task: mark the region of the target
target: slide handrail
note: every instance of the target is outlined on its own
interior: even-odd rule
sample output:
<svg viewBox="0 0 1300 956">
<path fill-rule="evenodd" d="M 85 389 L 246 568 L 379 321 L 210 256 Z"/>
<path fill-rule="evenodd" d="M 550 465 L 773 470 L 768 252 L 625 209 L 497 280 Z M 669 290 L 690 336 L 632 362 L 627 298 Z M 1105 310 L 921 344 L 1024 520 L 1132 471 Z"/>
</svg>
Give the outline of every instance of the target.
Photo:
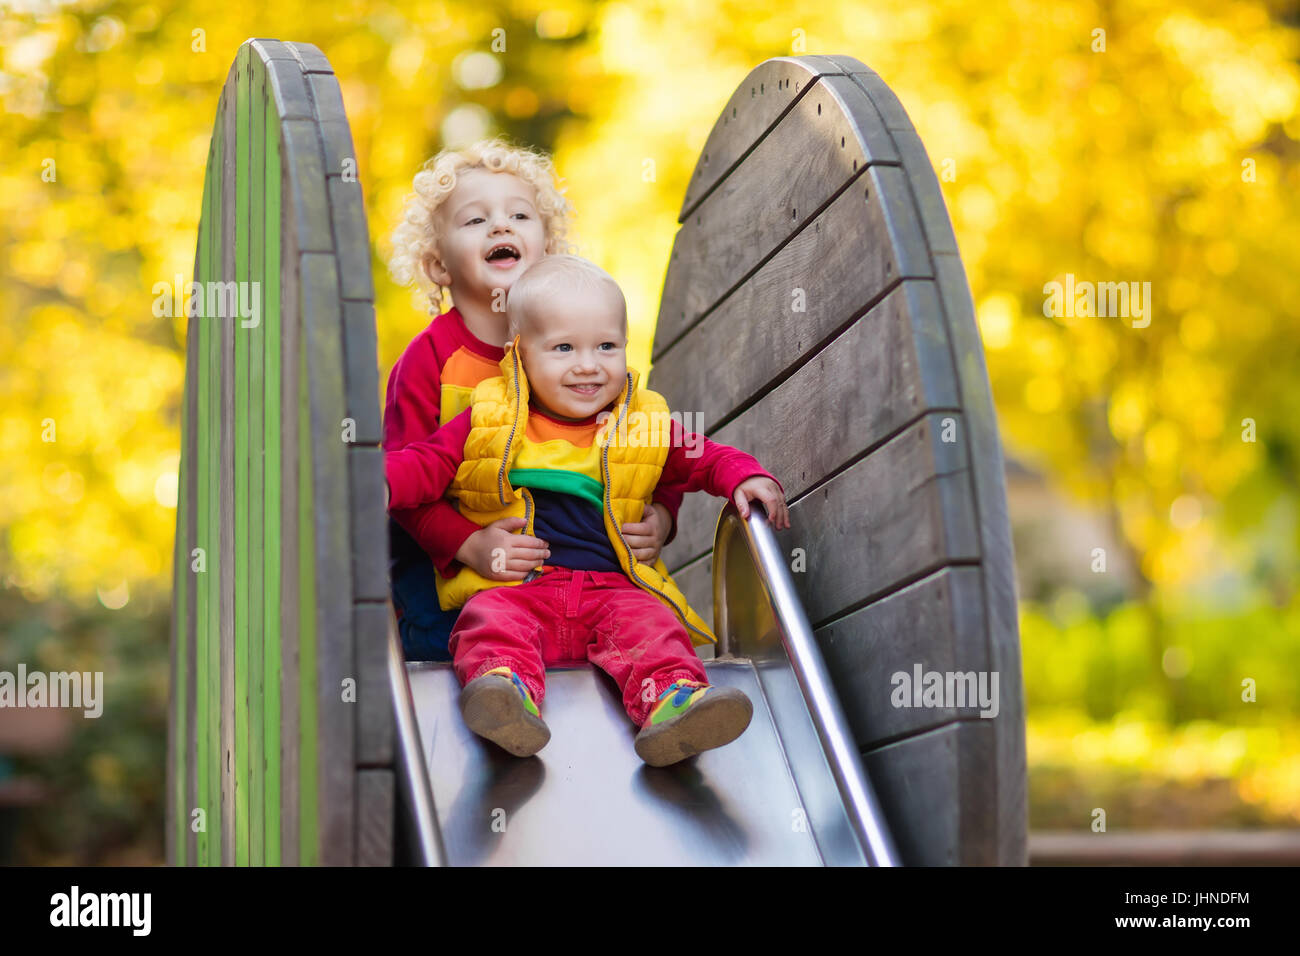
<svg viewBox="0 0 1300 956">
<path fill-rule="evenodd" d="M 739 536 L 775 617 L 780 644 L 788 658 L 844 804 L 850 824 L 871 866 L 902 866 L 900 858 L 876 796 L 866 774 L 821 653 L 764 509 L 756 502 L 751 503 L 749 520 L 741 519 L 734 503 L 729 502 L 719 517 L 715 535 L 713 577 L 715 618 L 719 655 L 734 653 L 726 596 L 727 562 L 734 549 L 729 547 L 732 539 Z"/>
<path fill-rule="evenodd" d="M 403 790 L 412 827 L 417 863 L 424 866 L 446 866 L 446 854 L 435 806 L 433 802 L 431 781 L 423 752 L 404 655 L 402 650 L 396 619 L 390 604 L 387 646 L 388 672 L 392 693 L 397 731 L 396 742 L 401 752 L 397 756 L 398 784 Z"/>
</svg>

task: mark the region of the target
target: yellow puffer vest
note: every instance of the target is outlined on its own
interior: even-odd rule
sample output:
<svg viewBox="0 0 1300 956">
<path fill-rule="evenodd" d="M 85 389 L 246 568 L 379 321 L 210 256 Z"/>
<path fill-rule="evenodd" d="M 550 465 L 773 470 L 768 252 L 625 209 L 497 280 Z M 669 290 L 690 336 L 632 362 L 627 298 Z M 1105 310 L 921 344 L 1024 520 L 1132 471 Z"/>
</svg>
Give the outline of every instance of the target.
<svg viewBox="0 0 1300 956">
<path fill-rule="evenodd" d="M 622 524 L 640 520 L 657 484 L 668 455 L 668 403 L 656 392 L 636 389 L 640 373 L 630 369 L 616 404 L 594 439 L 601 451 L 604 492 L 604 525 L 622 570 L 634 584 L 653 594 L 675 611 L 696 645 L 716 644 L 716 637 L 702 617 L 691 608 L 660 558 L 652 566 L 636 560 L 620 529 Z M 522 532 L 532 536 L 535 510 L 529 488 L 513 488 L 507 476 L 518 454 L 527 423 L 529 387 L 519 361 L 516 337 L 501 362 L 502 376 L 481 381 L 473 391 L 470 432 L 464 448 L 464 458 L 448 494 L 457 500 L 461 514 L 483 527 L 504 517 L 519 516 L 528 522 Z M 485 578 L 466 565 L 452 578 L 436 577 L 439 601 L 443 611 L 461 607 L 476 592 L 490 587 L 519 585 L 521 581 L 502 582 Z"/>
</svg>

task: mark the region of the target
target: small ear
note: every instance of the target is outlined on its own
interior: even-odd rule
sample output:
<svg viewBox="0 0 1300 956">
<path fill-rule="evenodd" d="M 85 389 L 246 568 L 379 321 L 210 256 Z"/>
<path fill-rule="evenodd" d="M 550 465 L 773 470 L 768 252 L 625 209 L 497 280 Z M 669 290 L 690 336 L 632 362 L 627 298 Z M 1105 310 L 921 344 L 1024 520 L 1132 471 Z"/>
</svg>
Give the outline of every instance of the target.
<svg viewBox="0 0 1300 956">
<path fill-rule="evenodd" d="M 427 277 L 437 285 L 445 287 L 451 285 L 450 276 L 446 271 L 436 253 L 430 252 L 425 255 L 421 261 L 421 265 Z"/>
</svg>

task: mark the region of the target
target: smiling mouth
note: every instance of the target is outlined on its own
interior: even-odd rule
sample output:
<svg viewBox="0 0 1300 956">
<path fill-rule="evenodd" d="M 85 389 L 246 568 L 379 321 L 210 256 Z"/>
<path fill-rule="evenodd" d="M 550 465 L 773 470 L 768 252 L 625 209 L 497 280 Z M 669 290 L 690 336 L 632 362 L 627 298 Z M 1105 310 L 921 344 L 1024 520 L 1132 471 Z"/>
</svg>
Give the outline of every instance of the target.
<svg viewBox="0 0 1300 956">
<path fill-rule="evenodd" d="M 565 386 L 583 395 L 591 396 L 599 393 L 603 386 L 594 384 L 588 385 L 570 385 Z"/>
<path fill-rule="evenodd" d="M 519 248 L 512 244 L 504 243 L 493 247 L 485 258 L 487 262 L 498 263 L 502 262 L 511 263 L 518 262 L 522 257 Z"/>
</svg>

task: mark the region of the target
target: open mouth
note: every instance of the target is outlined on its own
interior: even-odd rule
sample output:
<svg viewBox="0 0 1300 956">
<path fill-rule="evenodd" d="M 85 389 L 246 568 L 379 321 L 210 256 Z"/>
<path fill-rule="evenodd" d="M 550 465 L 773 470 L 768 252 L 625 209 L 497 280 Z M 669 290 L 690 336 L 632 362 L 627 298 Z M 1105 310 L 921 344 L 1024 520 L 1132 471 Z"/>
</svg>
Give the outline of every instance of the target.
<svg viewBox="0 0 1300 956">
<path fill-rule="evenodd" d="M 518 247 L 510 243 L 502 243 L 493 247 L 486 257 L 486 261 L 496 264 L 511 265 L 521 260 L 521 253 Z"/>
<path fill-rule="evenodd" d="M 573 390 L 582 395 L 587 396 L 592 396 L 598 394 L 604 386 L 596 384 L 585 384 L 583 385 L 570 385 L 565 387 Z"/>
</svg>

